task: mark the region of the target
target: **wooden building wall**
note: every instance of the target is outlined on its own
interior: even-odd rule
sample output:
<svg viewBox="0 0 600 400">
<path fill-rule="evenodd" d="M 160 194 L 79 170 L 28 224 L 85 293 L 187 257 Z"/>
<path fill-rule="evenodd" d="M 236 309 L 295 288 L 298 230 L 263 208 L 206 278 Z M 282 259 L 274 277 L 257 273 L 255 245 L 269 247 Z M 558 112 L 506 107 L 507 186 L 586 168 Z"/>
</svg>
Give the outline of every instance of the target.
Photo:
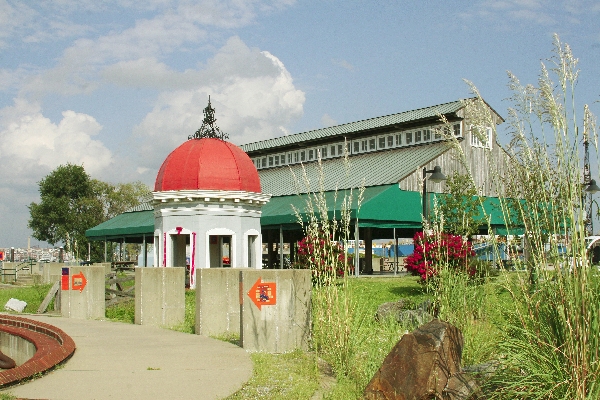
<svg viewBox="0 0 600 400">
<path fill-rule="evenodd" d="M 495 130 L 493 134 L 492 149 L 471 146 L 471 132 L 463 119 L 462 124 L 463 139 L 459 142 L 458 147 L 452 146 L 450 150 L 425 165 L 428 170 L 432 170 L 438 164 L 446 176 L 450 176 L 455 171 L 463 174 L 470 173 L 481 195 L 495 198 L 503 192 L 503 187 L 499 178 L 504 175 L 507 164 L 507 155 L 497 143 L 497 136 Z M 422 191 L 422 168 L 419 169 L 403 179 L 399 183 L 401 189 L 409 191 Z M 429 181 L 427 186 L 428 192 L 442 193 L 445 189 L 445 183 L 435 184 Z M 502 122 L 498 116 L 496 123 Z"/>
</svg>

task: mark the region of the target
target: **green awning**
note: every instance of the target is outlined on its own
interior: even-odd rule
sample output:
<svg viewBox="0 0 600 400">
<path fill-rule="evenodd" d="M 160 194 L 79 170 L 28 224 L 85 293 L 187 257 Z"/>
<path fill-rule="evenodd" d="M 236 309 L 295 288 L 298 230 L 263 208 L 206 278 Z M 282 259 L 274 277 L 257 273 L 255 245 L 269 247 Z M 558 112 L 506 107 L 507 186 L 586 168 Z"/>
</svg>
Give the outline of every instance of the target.
<svg viewBox="0 0 600 400">
<path fill-rule="evenodd" d="M 358 215 L 360 227 L 392 228 L 421 229 L 422 198 L 419 192 L 401 190 L 397 184 L 366 187 Z M 300 216 L 306 222 L 311 216 L 306 212 L 308 200 L 312 202 L 314 209 L 318 209 L 318 195 L 312 194 L 293 195 L 272 197 L 268 203 L 262 207 L 261 226 L 266 229 L 283 227 L 283 229 L 300 229 L 298 220 L 293 210 L 293 206 L 300 212 Z M 140 237 L 144 235 L 153 235 L 154 229 L 154 212 L 150 210 L 123 213 L 97 226 L 86 231 L 86 236 L 91 240 L 105 240 L 118 239 L 126 237 Z M 324 193 L 326 208 L 327 218 L 341 220 L 341 210 L 344 198 L 353 198 L 349 207 L 351 220 L 355 220 L 357 215 L 357 202 L 359 194 L 359 189 L 350 190 L 330 191 Z M 487 215 L 491 217 L 491 224 L 498 234 L 507 234 L 498 198 L 487 198 L 483 202 Z M 510 234 L 521 234 L 520 229 L 510 229 Z M 434 196 L 443 196 L 441 193 Z"/>
<path fill-rule="evenodd" d="M 359 226 L 363 227 L 402 228 L 420 228 L 422 204 L 420 194 L 416 192 L 404 191 L 399 188 L 397 184 L 365 187 L 359 213 Z M 305 222 L 309 220 L 310 214 L 306 212 L 309 202 L 313 204 L 313 209 L 318 210 L 318 195 L 310 194 L 273 197 L 262 209 L 261 226 L 265 228 L 282 226 L 286 228 L 299 228 L 298 219 L 293 210 L 293 206 L 297 209 Z M 352 200 L 349 205 L 350 219 L 356 219 L 359 190 L 349 190 L 331 191 L 324 193 L 327 215 L 329 219 L 341 219 L 341 210 L 345 197 Z"/>
<path fill-rule="evenodd" d="M 126 237 L 139 237 L 143 235 L 153 235 L 154 229 L 154 210 L 146 211 L 126 212 L 85 231 L 85 235 L 91 240 L 105 240 L 116 239 Z"/>
<path fill-rule="evenodd" d="M 422 198 L 419 192 L 401 190 L 397 184 L 366 187 L 358 216 L 360 227 L 395 228 L 421 229 L 422 225 L 421 217 L 422 213 Z M 299 228 L 298 219 L 293 211 L 293 207 L 299 210 L 303 220 L 308 222 L 309 214 L 305 212 L 309 198 L 315 205 L 317 201 L 315 195 L 301 194 L 302 195 L 280 196 L 274 197 L 262 208 L 261 226 L 265 228 L 273 228 L 281 226 L 285 229 L 295 229 Z M 499 198 L 484 198 L 483 205 L 492 227 L 499 234 L 505 234 L 506 230 Z M 339 190 L 336 195 L 334 191 L 325 192 L 328 218 L 341 219 L 340 210 L 345 195 L 350 197 L 350 190 Z M 351 219 L 356 219 L 357 199 L 359 191 L 355 189 L 351 195 L 353 201 L 350 207 Z M 519 228 L 514 228 L 514 234 L 521 234 Z M 429 196 L 444 196 L 444 194 L 436 194 L 430 193 Z M 483 217 L 484 213 L 480 212 L 479 217 Z M 433 198 L 429 200 L 433 205 Z"/>
</svg>

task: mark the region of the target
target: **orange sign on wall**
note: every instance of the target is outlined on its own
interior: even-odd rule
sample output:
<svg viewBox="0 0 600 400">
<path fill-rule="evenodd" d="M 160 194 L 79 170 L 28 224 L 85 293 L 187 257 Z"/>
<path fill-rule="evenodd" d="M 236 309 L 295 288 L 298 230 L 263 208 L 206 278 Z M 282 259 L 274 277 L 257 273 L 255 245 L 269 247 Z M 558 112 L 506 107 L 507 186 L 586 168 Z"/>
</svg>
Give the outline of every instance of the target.
<svg viewBox="0 0 600 400">
<path fill-rule="evenodd" d="M 276 282 L 262 282 L 260 277 L 254 284 L 248 293 L 248 295 L 250 298 L 258 308 L 260 311 L 262 306 L 269 305 L 276 305 Z"/>
<path fill-rule="evenodd" d="M 80 273 L 72 276 L 72 280 L 71 289 L 74 290 L 78 290 L 81 292 L 85 287 L 87 283 L 87 281 L 83 273 L 80 270 Z"/>
</svg>

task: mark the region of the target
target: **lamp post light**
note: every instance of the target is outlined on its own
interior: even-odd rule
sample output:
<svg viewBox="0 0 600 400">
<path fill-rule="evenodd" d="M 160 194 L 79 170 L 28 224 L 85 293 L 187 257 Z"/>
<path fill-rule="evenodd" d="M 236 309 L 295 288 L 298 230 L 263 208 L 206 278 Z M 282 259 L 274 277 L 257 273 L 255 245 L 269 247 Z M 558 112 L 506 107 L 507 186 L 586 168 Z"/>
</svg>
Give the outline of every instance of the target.
<svg viewBox="0 0 600 400">
<path fill-rule="evenodd" d="M 588 193 L 592 194 L 596 193 L 600 191 L 600 187 L 597 185 L 595 180 L 593 179 L 591 179 L 588 185 L 585 190 Z"/>
<path fill-rule="evenodd" d="M 428 219 L 428 209 L 427 186 L 427 179 L 435 183 L 439 183 L 446 180 L 446 176 L 441 172 L 441 166 L 435 166 L 433 170 L 427 170 L 425 166 L 423 169 L 423 191 L 422 195 L 423 203 L 423 225 Z M 428 179 L 426 174 L 432 174 Z"/>
</svg>

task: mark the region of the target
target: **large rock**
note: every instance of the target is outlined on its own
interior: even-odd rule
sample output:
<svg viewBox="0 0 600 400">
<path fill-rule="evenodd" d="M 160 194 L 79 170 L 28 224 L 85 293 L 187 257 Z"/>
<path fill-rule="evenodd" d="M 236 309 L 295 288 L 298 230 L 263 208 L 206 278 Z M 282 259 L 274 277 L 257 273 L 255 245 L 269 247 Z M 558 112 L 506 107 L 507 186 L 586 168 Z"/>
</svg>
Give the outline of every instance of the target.
<svg viewBox="0 0 600 400">
<path fill-rule="evenodd" d="M 364 398 L 371 400 L 379 399 L 394 400 L 425 400 L 434 399 L 463 400 L 477 398 L 478 388 L 474 381 L 467 374 L 461 374 L 461 368 L 460 364 L 463 345 L 463 337 L 459 329 L 445 322 L 435 319 L 411 333 L 404 335 L 387 356 L 382 365 L 365 389 Z"/>
</svg>

